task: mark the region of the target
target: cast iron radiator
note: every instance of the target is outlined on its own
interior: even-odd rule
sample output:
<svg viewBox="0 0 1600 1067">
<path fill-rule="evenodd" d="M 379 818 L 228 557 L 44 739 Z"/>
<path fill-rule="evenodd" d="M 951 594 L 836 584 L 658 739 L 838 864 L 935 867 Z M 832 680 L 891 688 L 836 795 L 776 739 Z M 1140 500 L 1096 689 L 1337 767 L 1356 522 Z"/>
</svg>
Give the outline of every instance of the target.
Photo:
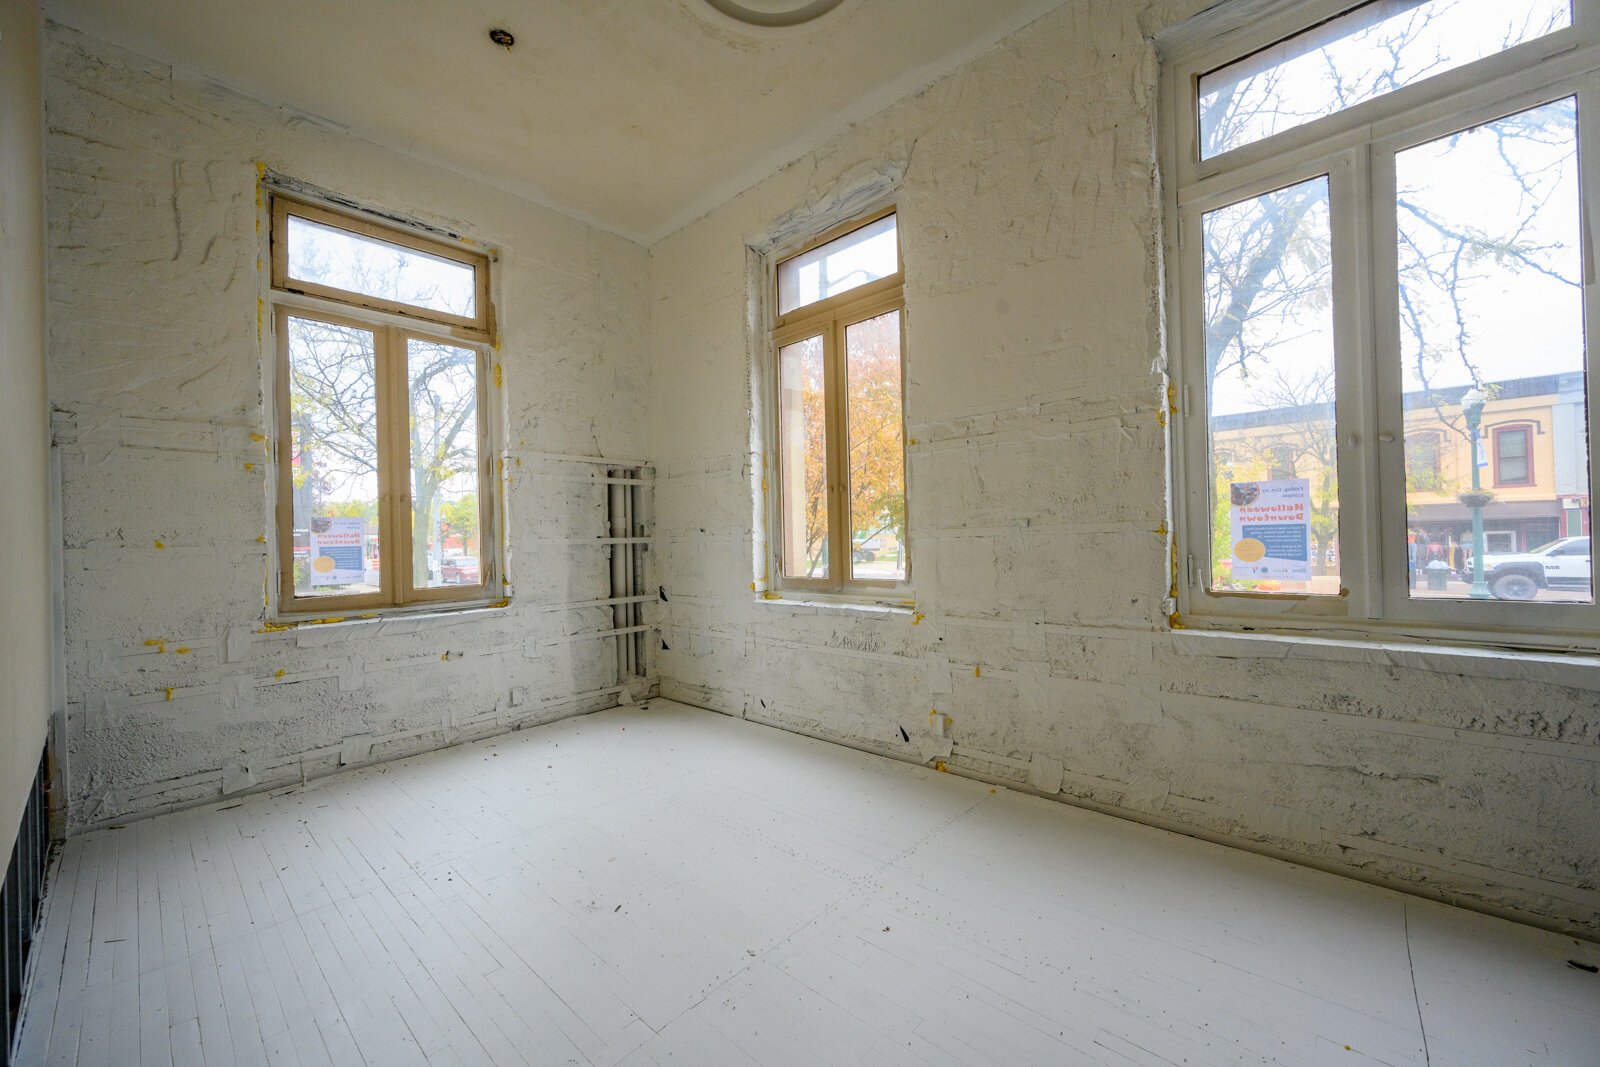
<svg viewBox="0 0 1600 1067">
<path fill-rule="evenodd" d="M 42 758 L 30 792 L 0 892 L 0 991 L 4 1004 L 4 1041 L 0 1045 L 0 1067 L 8 1067 L 22 1000 L 25 968 L 43 898 L 44 878 L 50 850 L 49 816 L 46 791 L 47 759 Z"/>
</svg>

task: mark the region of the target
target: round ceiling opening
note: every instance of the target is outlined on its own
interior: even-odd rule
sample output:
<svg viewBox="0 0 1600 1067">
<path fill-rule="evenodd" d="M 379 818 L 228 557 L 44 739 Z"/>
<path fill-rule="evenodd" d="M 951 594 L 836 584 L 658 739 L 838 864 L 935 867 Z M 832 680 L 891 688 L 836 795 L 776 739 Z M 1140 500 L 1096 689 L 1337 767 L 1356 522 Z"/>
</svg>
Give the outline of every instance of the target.
<svg viewBox="0 0 1600 1067">
<path fill-rule="evenodd" d="M 844 0 L 704 0 L 710 7 L 723 15 L 750 26 L 773 29 L 799 26 L 817 19 L 841 6 Z"/>
</svg>

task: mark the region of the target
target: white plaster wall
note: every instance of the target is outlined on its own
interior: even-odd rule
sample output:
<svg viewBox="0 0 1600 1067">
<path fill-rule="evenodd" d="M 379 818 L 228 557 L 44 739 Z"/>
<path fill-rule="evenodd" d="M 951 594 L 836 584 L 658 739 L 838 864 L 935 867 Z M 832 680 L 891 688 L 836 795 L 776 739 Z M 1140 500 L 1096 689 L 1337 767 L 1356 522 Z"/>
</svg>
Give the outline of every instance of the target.
<svg viewBox="0 0 1600 1067">
<path fill-rule="evenodd" d="M 604 534 L 604 487 L 551 476 L 589 477 L 592 467 L 540 457 L 540 453 L 637 457 L 646 449 L 647 255 L 640 247 L 443 170 L 349 136 L 331 125 L 209 85 L 59 26 L 50 26 L 47 71 L 51 396 L 63 487 L 70 813 L 74 828 L 333 770 L 347 738 L 355 755 L 381 758 L 613 703 L 614 644 L 581 636 L 611 626 L 609 608 L 561 609 L 559 604 L 609 596 L 605 549 L 554 542 Z M 257 166 L 470 236 L 500 249 L 495 271 L 506 433 L 512 606 L 502 610 L 264 632 L 269 455 L 257 436 L 270 435 L 258 325 L 265 248 L 258 229 Z"/>
<path fill-rule="evenodd" d="M 1149 33 L 1205 6 L 1199 1 L 1072 0 L 924 91 L 899 102 L 656 246 L 652 253 L 653 458 L 659 463 L 658 522 L 666 646 L 661 665 L 664 695 L 876 751 L 1035 788 L 1060 798 L 1591 935 L 1600 931 L 1600 671 L 1463 654 L 1422 654 L 1171 632 L 1162 603 L 1170 584 L 1155 132 L 1158 66 Z M 785 214 L 825 193 L 843 173 L 897 161 L 907 164 L 899 203 L 907 277 L 907 404 L 916 613 L 804 607 L 757 600 L 751 593 L 760 460 L 752 453 L 745 243 Z"/>
<path fill-rule="evenodd" d="M 0 585 L 0 861 L 9 856 L 44 746 L 53 698 L 53 601 L 51 576 L 48 405 L 46 397 L 43 154 L 43 129 L 40 112 L 42 19 L 36 2 L 0 4 L 0 458 L 0 545 L 6 546 L 6 561 Z"/>
</svg>

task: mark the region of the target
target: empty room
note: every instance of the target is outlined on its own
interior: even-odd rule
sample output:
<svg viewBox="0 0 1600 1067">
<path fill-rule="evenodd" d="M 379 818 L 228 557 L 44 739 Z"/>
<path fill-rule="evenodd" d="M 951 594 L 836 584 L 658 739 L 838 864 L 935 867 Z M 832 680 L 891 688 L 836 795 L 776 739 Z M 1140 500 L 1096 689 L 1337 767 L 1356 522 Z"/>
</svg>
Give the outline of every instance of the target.
<svg viewBox="0 0 1600 1067">
<path fill-rule="evenodd" d="M 524 1065 L 1358 1065 L 1600 1067 L 1600 610 L 1590 548 L 1600 406 L 1600 283 L 1600 0 L 6 0 L 0 22 L 0 860 L 0 1067 Z"/>
</svg>

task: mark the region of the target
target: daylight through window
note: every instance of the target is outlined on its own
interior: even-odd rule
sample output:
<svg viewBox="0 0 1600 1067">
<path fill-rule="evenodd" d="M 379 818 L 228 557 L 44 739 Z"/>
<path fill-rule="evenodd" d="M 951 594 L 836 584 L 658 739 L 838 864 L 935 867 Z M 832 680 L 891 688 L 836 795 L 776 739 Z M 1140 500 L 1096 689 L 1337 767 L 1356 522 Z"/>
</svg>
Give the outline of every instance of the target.
<svg viewBox="0 0 1600 1067">
<path fill-rule="evenodd" d="M 905 585 L 909 577 L 902 372 L 903 304 L 896 214 L 887 212 L 829 235 L 779 262 L 775 271 L 778 315 L 773 335 L 776 365 L 775 455 L 778 479 L 773 522 L 777 586 L 823 592 L 889 592 Z"/>
<path fill-rule="evenodd" d="M 275 339 L 277 348 L 279 607 L 284 613 L 392 607 L 419 603 L 480 601 L 499 592 L 492 473 L 486 421 L 485 344 L 489 341 L 488 258 L 447 243 L 279 196 L 273 203 L 272 252 Z"/>
<path fill-rule="evenodd" d="M 1594 11 L 1576 21 L 1568 0 L 1378 0 L 1341 13 L 1337 5 L 1298 4 L 1305 29 L 1247 25 L 1225 7 L 1196 21 L 1165 54 L 1173 219 L 1174 371 L 1185 399 L 1177 440 L 1182 525 L 1180 609 L 1191 616 L 1315 627 L 1339 616 L 1366 626 L 1494 631 L 1538 643 L 1549 633 L 1600 635 L 1587 543 L 1594 447 L 1589 428 L 1592 389 L 1586 323 L 1597 321 L 1585 283 L 1583 202 L 1595 192 L 1580 163 L 1580 136 L 1600 103 Z"/>
</svg>

